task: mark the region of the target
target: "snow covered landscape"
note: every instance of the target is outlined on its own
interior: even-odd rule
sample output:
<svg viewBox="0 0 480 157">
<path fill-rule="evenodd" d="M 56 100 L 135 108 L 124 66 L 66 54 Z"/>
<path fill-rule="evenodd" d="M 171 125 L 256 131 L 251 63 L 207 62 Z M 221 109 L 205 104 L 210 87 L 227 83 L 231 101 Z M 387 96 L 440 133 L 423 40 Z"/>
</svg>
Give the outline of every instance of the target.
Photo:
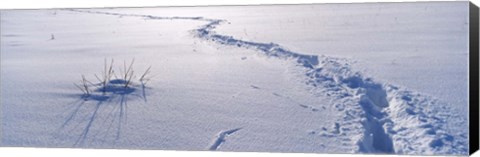
<svg viewBox="0 0 480 157">
<path fill-rule="evenodd" d="M 419 2 L 415 3 L 383 3 L 187 7 L 20 10 L 0 10 L 0 37 L 1 71 L 0 80 L 1 146 L 183 150 L 328 153 L 451 155 L 468 155 L 468 2 Z"/>
</svg>

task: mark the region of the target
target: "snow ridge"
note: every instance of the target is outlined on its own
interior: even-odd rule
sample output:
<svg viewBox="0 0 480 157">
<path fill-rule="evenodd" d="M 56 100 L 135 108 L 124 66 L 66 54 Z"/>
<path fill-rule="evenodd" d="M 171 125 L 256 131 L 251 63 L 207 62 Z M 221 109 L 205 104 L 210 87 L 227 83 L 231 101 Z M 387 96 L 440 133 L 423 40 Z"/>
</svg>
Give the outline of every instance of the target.
<svg viewBox="0 0 480 157">
<path fill-rule="evenodd" d="M 128 16 L 159 20 L 191 20 L 204 21 L 208 23 L 192 30 L 193 36 L 209 41 L 213 41 L 220 44 L 234 46 L 242 48 L 254 49 L 269 57 L 292 61 L 303 70 L 301 75 L 305 83 L 311 87 L 310 91 L 315 94 L 328 96 L 334 99 L 335 105 L 339 112 L 343 112 L 345 116 L 335 123 L 339 138 L 351 138 L 343 144 L 356 148 L 355 152 L 365 153 L 430 154 L 468 154 L 468 133 L 463 131 L 459 132 L 450 131 L 446 121 L 453 121 L 464 125 L 468 121 L 459 115 L 451 115 L 451 110 L 448 105 L 430 96 L 411 91 L 386 83 L 381 83 L 363 75 L 359 72 L 353 72 L 348 60 L 326 56 L 308 55 L 288 50 L 275 43 L 264 43 L 248 41 L 237 39 L 232 36 L 218 34 L 214 30 L 218 25 L 222 24 L 225 20 L 200 17 L 163 17 L 148 15 L 113 13 L 96 11 L 76 10 L 69 10 L 72 11 L 119 16 Z M 210 148 L 214 150 L 220 145 L 226 136 L 239 129 L 235 129 L 220 133 L 218 138 Z"/>
</svg>

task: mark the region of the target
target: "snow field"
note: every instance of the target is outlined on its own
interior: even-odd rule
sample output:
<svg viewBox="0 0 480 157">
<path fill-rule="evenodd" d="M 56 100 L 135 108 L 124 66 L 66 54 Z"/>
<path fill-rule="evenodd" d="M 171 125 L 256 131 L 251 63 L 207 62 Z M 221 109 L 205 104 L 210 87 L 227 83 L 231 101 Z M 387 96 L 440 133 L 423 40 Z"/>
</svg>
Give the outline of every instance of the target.
<svg viewBox="0 0 480 157">
<path fill-rule="evenodd" d="M 343 153 L 454 154 L 467 154 L 468 142 L 467 121 L 458 107 L 450 105 L 451 101 L 443 101 L 432 96 L 369 77 L 367 71 L 358 71 L 356 63 L 347 58 L 301 53 L 272 42 L 259 42 L 217 32 L 216 28 L 228 24 L 230 20 L 196 16 L 178 16 L 186 13 L 170 16 L 158 16 L 150 14 L 124 13 L 133 10 L 111 9 L 97 10 L 62 10 L 10 12 L 2 13 L 2 31 L 8 30 L 9 34 L 2 34 L 2 69 L 2 146 L 30 146 L 157 149 L 298 152 Z M 119 61 L 136 58 L 135 69 L 143 69 L 151 65 L 155 76 L 146 89 L 134 83 L 131 92 L 91 98 L 85 101 L 71 83 L 80 78 L 78 74 L 92 75 L 87 79 L 94 79 L 92 71 L 100 72 L 104 58 L 114 58 Z M 31 18 L 41 12 L 45 18 Z M 32 20 L 37 20 L 35 28 L 29 25 Z M 27 17 L 24 22 L 13 17 Z M 48 40 L 53 35 L 55 40 Z"/>
</svg>

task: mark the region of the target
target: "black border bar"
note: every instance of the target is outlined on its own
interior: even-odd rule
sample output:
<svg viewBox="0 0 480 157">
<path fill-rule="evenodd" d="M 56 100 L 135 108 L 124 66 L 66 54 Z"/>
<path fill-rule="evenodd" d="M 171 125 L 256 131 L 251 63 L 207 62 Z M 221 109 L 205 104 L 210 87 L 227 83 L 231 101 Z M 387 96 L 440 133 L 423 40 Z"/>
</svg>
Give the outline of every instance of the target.
<svg viewBox="0 0 480 157">
<path fill-rule="evenodd" d="M 479 149 L 479 8 L 474 4 L 470 1 L 469 8 L 469 103 L 469 136 L 469 153 L 472 154 Z"/>
</svg>

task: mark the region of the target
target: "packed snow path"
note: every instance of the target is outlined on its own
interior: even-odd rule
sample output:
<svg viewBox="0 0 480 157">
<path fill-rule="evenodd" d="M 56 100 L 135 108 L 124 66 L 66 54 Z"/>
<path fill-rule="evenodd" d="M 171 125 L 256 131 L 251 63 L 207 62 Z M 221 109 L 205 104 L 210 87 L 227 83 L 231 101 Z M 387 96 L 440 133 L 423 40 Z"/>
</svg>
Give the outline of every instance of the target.
<svg viewBox="0 0 480 157">
<path fill-rule="evenodd" d="M 226 20 L 197 17 L 162 17 L 149 15 L 116 13 L 84 10 L 69 10 L 79 12 L 117 16 L 125 16 L 136 17 L 154 20 L 188 20 L 203 21 L 208 23 L 192 31 L 193 36 L 221 44 L 256 50 L 266 56 L 292 62 L 302 67 L 303 71 L 298 73 L 298 77 L 304 78 L 305 84 L 310 85 L 310 90 L 313 94 L 331 97 L 335 100 L 335 108 L 340 112 L 344 113 L 344 118 L 336 120 L 334 131 L 323 128 L 324 132 L 320 135 L 341 139 L 347 139 L 345 145 L 352 145 L 356 152 L 367 153 L 431 154 L 468 154 L 468 132 L 454 132 L 450 130 L 447 122 L 464 124 L 468 121 L 459 115 L 453 115 L 448 105 L 437 99 L 417 92 L 411 91 L 386 83 L 381 83 L 365 76 L 361 73 L 352 71 L 349 60 L 325 56 L 307 55 L 289 50 L 275 43 L 262 43 L 242 40 L 226 35 L 217 34 L 214 29 L 221 24 L 226 22 Z M 225 137 L 240 129 L 235 129 L 220 133 L 209 149 L 214 151 L 223 142 Z M 312 107 L 300 104 L 301 107 L 308 108 Z M 313 107 L 312 111 L 319 111 Z"/>
</svg>

